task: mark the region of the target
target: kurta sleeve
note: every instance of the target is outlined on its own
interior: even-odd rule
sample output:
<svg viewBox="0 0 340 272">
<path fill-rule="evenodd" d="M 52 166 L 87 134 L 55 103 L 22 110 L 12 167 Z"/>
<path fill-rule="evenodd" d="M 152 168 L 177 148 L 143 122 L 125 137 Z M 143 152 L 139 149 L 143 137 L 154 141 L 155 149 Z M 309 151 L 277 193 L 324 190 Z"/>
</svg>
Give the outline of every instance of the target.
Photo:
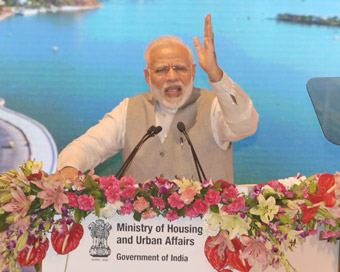
<svg viewBox="0 0 340 272">
<path fill-rule="evenodd" d="M 92 127 L 84 134 L 67 145 L 60 154 L 58 160 L 58 170 L 59 170 L 67 166 L 73 167 L 83 172 L 92 169 L 102 162 L 119 152 L 124 147 L 124 140 L 128 99 L 127 97 L 116 107 L 110 112 L 106 114 L 102 120 L 100 120 L 98 124 Z"/>
<path fill-rule="evenodd" d="M 216 95 L 216 97 L 213 102 L 211 110 L 211 121 L 213 133 L 216 143 L 223 149 L 227 149 L 230 143 L 244 138 L 249 136 L 256 132 L 259 118 L 259 116 L 250 98 L 242 88 L 231 80 L 224 72 L 222 79 L 218 82 L 210 82 L 211 85 Z"/>
</svg>

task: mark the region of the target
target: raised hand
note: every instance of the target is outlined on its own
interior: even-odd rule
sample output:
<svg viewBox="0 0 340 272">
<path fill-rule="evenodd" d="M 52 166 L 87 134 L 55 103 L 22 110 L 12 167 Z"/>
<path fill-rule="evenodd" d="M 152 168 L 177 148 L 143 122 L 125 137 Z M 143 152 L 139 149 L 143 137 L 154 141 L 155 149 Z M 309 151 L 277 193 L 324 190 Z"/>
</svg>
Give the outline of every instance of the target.
<svg viewBox="0 0 340 272">
<path fill-rule="evenodd" d="M 214 82 L 219 81 L 222 77 L 223 73 L 222 69 L 218 66 L 216 58 L 213 30 L 211 20 L 211 14 L 208 14 L 205 18 L 204 36 L 203 41 L 203 48 L 200 41 L 198 37 L 194 37 L 194 43 L 196 50 L 198 58 L 199 64 L 201 67 L 207 74 L 210 80 L 210 81 Z"/>
</svg>

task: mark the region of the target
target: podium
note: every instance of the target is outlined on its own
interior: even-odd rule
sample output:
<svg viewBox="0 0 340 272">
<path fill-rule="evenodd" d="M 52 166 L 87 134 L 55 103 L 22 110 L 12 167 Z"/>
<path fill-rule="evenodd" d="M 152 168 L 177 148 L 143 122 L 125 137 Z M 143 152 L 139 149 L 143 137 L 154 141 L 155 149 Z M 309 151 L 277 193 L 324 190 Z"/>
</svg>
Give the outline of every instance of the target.
<svg viewBox="0 0 340 272">
<path fill-rule="evenodd" d="M 94 215 L 90 215 L 83 221 L 84 235 L 77 249 L 68 255 L 57 255 L 51 247 L 43 262 L 42 271 L 55 272 L 70 272 L 79 271 L 88 272 L 97 271 L 110 272 L 125 271 L 130 272 L 134 271 L 163 272 L 177 272 L 198 271 L 211 272 L 215 271 L 206 258 L 204 252 L 205 241 L 209 234 L 203 233 L 203 221 L 199 218 L 192 219 L 188 218 L 179 219 L 171 222 L 163 218 L 154 218 L 137 222 L 129 215 L 123 216 L 115 214 L 111 219 L 98 218 Z M 299 272 L 317 272 L 321 271 L 338 272 L 338 264 L 339 246 L 325 241 L 320 241 L 318 236 L 308 237 L 303 245 L 297 244 L 295 252 L 287 252 L 288 259 Z M 248 193 L 254 185 L 239 185 L 238 190 Z M 285 267 L 277 269 L 268 267 L 266 272 L 285 272 Z"/>
</svg>

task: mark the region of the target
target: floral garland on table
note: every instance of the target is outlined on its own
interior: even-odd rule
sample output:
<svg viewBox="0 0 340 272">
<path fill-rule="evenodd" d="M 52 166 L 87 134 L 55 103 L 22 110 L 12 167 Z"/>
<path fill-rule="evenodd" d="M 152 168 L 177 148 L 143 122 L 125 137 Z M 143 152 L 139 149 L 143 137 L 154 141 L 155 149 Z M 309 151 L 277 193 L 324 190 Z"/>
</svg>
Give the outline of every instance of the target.
<svg viewBox="0 0 340 272">
<path fill-rule="evenodd" d="M 114 176 L 98 177 L 93 175 L 93 171 L 86 175 L 79 173 L 79 179 L 73 183 L 69 181 L 49 182 L 48 175 L 41 170 L 43 164 L 36 161 L 28 161 L 16 170 L 0 173 L 0 270 L 21 271 L 22 266 L 38 265 L 45 258 L 49 245 L 47 233 L 51 232 L 51 243 L 55 251 L 60 254 L 66 254 L 76 248 L 83 235 L 81 220 L 91 213 L 107 218 L 112 217 L 116 212 L 122 215 L 131 214 L 138 221 L 158 216 L 162 216 L 171 221 L 184 217 L 202 217 L 204 230 L 212 235 L 207 238 L 204 248 L 206 257 L 217 272 L 230 272 L 232 268 L 244 272 L 248 272 L 254 267 L 264 270 L 269 266 L 278 267 L 283 266 L 289 271 L 295 270 L 286 258 L 284 250 L 293 250 L 297 242 L 303 242 L 306 236 L 318 234 L 317 227 L 322 225 L 324 229 L 321 233 L 322 238 L 334 241 L 340 236 L 340 173 L 333 174 L 317 174 L 307 178 L 300 175 L 290 178 L 257 185 L 249 195 L 240 194 L 235 185 L 222 180 L 215 181 L 206 180 L 203 184 L 197 181 L 182 179 L 169 180 L 158 178 L 138 184 L 130 177 L 124 177 L 119 180 Z M 60 220 L 53 220 L 57 214 Z"/>
</svg>

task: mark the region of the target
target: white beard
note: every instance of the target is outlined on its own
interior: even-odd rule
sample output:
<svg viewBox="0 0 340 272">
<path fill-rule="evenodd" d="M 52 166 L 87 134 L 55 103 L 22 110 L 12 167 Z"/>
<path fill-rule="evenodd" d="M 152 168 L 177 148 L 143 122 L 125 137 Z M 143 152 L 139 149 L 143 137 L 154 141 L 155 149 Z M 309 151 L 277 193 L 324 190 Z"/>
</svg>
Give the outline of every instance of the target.
<svg viewBox="0 0 340 272">
<path fill-rule="evenodd" d="M 172 109 L 177 109 L 184 105 L 184 104 L 190 96 L 192 92 L 193 88 L 193 79 L 191 79 L 191 80 L 186 86 L 182 84 L 183 83 L 177 81 L 173 83 L 169 84 L 166 84 L 160 89 L 154 86 L 150 80 L 150 82 L 151 92 L 154 98 L 161 104 L 167 108 Z M 177 97 L 169 97 L 165 95 L 165 89 L 172 86 L 173 85 L 180 86 L 182 90 L 182 92 L 181 96 Z"/>
</svg>

